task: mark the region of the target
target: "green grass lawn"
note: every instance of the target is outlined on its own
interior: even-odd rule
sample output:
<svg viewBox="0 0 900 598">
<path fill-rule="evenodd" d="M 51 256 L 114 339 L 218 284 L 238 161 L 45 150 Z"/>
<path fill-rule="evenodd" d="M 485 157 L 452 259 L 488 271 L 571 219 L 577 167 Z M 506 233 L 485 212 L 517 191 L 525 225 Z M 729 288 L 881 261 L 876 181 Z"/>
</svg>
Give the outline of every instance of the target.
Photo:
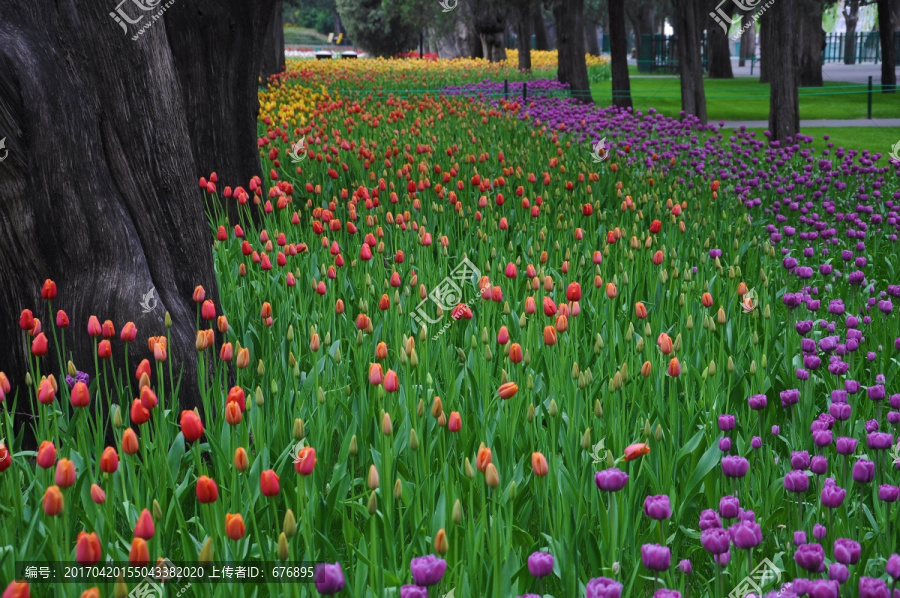
<svg viewBox="0 0 900 598">
<path fill-rule="evenodd" d="M 284 27 L 285 45 L 319 45 L 328 44 L 327 37 L 312 29 L 293 27 Z"/>
<path fill-rule="evenodd" d="M 879 127 L 810 127 L 802 130 L 803 134 L 813 136 L 812 146 L 816 149 L 817 154 L 826 149 L 829 142 L 834 144 L 832 151 L 836 148 L 841 147 L 850 150 L 867 150 L 871 153 L 882 153 L 882 158 L 878 161 L 878 165 L 885 165 L 889 159 L 889 154 L 893 146 L 900 141 L 900 130 L 895 128 Z M 762 138 L 765 128 L 750 128 L 749 131 L 755 131 L 758 138 Z M 828 140 L 823 139 L 825 135 L 829 136 Z"/>
<path fill-rule="evenodd" d="M 705 79 L 708 118 L 712 121 L 721 120 L 767 120 L 769 109 L 769 84 L 760 84 L 757 77 L 743 77 L 732 79 Z M 823 88 L 800 88 L 800 119 L 861 119 L 867 117 L 867 99 L 866 86 L 837 82 L 827 82 Z M 667 116 L 677 116 L 681 108 L 679 79 L 675 77 L 637 78 L 630 81 L 634 108 L 646 111 L 651 106 Z M 900 118 L 900 93 L 880 94 L 877 90 L 873 93 L 873 118 Z M 591 88 L 593 96 L 598 105 L 609 105 L 611 101 L 611 81 L 594 83 Z"/>
</svg>

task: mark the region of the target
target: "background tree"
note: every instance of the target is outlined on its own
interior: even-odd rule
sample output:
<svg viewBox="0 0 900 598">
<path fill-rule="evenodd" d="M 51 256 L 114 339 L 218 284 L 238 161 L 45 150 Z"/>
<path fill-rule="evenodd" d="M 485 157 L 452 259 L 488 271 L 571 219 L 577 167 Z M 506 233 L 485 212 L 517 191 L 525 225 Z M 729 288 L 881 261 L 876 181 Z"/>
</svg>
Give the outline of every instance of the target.
<svg viewBox="0 0 900 598">
<path fill-rule="evenodd" d="M 774 139 L 783 142 L 789 137 L 795 136 L 799 131 L 799 105 L 797 72 L 798 54 L 794 41 L 798 4 L 798 0 L 777 0 L 761 17 L 764 40 L 762 48 L 764 52 L 764 62 L 771 84 L 769 121 L 768 128 Z"/>
<path fill-rule="evenodd" d="M 262 54 L 260 77 L 264 82 L 271 75 L 283 72 L 285 68 L 284 10 L 284 0 L 276 0 L 274 9 L 266 33 Z"/>
<path fill-rule="evenodd" d="M 632 101 L 630 91 L 630 82 L 627 61 L 627 41 L 625 25 L 625 15 L 624 0 L 608 0 L 610 46 L 611 62 L 612 96 L 613 104 L 621 108 L 632 108 Z"/>
<path fill-rule="evenodd" d="M 419 30 L 412 26 L 404 17 L 403 5 L 389 0 L 336 0 L 336 7 L 343 24 L 354 43 L 371 55 L 382 57 L 391 56 L 416 47 L 419 37 Z"/>
<path fill-rule="evenodd" d="M 796 40 L 798 55 L 798 84 L 802 87 L 821 87 L 823 83 L 822 68 L 823 63 L 824 37 L 825 33 L 822 27 L 822 19 L 825 7 L 825 0 L 796 0 L 799 12 L 795 16 L 797 27 L 793 34 Z"/>
<path fill-rule="evenodd" d="M 532 34 L 535 14 L 539 9 L 539 2 L 536 0 L 523 0 L 513 9 L 517 41 L 518 65 L 519 70 L 525 72 L 530 72 L 532 67 L 531 56 Z"/>
<path fill-rule="evenodd" d="M 877 0 L 877 5 L 878 23 L 881 47 L 881 55 L 882 63 L 881 67 L 882 73 L 881 80 L 883 93 L 894 93 L 896 90 L 896 71 L 895 73 L 896 62 L 893 39 L 895 26 L 892 16 L 892 9 L 890 0 Z"/>
<path fill-rule="evenodd" d="M 582 26 L 583 20 L 583 0 L 551 0 L 548 4 L 553 12 L 558 45 L 558 66 L 557 77 L 560 82 L 569 84 L 572 95 L 585 103 L 592 103 L 585 56 L 584 37 Z"/>
<path fill-rule="evenodd" d="M 842 14 L 844 18 L 846 29 L 844 51 L 844 63 L 850 65 L 856 64 L 856 49 L 857 45 L 856 34 L 856 30 L 859 18 L 859 8 L 869 3 L 859 0 L 844 0 L 842 8 Z"/>
<path fill-rule="evenodd" d="M 703 68 L 701 60 L 701 30 L 698 23 L 698 16 L 699 4 L 693 0 L 674 0 L 674 12 L 675 16 L 674 29 L 678 38 L 677 49 L 679 63 L 682 109 L 685 113 L 697 116 L 705 124 L 707 117 L 706 112 L 705 93 L 703 83 Z"/>
<path fill-rule="evenodd" d="M 139 339 L 128 346 L 132 365 L 149 356 L 146 337 L 165 334 L 164 313 L 172 314 L 170 358 L 174 372 L 183 374 L 179 399 L 184 408 L 199 406 L 196 369 L 194 286 L 203 284 L 209 298 L 218 299 L 210 231 L 197 178 L 217 170 L 220 185 L 247 185 L 251 177 L 261 175 L 257 143 L 257 88 L 263 40 L 274 9 L 274 0 L 261 0 L 252 4 L 236 0 L 202 0 L 172 4 L 155 24 L 151 20 L 158 8 L 142 14 L 129 3 L 131 20 L 141 18 L 137 25 L 117 24 L 104 3 L 36 3 L 29 0 L 7 0 L 0 4 L 0 128 L 7 138 L 9 157 L 0 164 L 0 268 L 5 275 L 0 295 L 0 364 L 18 390 L 24 391 L 27 350 L 16 324 L 22 308 L 33 308 L 46 323 L 56 315 L 48 313 L 39 293 L 44 278 L 55 279 L 60 292 L 52 307 L 68 312 L 73 330 L 66 343 L 75 365 L 95 377 L 93 340 L 85 333 L 89 315 L 112 320 L 119 330 L 128 320 L 137 323 Z M 144 314 L 140 303 L 151 288 L 159 302 L 156 309 Z M 29 406 L 26 392 L 20 392 L 18 425 Z M 118 356 L 124 345 L 116 337 L 112 343 Z M 46 369 L 41 370 L 63 380 L 65 373 Z M 138 37 L 139 25 L 152 24 Z M 66 68 L 60 68 L 60 56 L 66 56 Z"/>
<path fill-rule="evenodd" d="M 729 79 L 734 77 L 731 60 L 728 31 L 723 31 L 722 27 L 707 13 L 714 12 L 721 0 L 707 0 L 702 8 L 703 13 L 699 15 L 705 25 L 708 51 L 708 78 Z M 731 1 L 722 5 L 721 9 L 732 19 L 737 12 L 737 5 Z M 742 20 L 741 26 L 746 22 Z"/>
<path fill-rule="evenodd" d="M 505 41 L 504 37 L 507 26 L 507 16 L 508 8 L 503 0 L 476 0 L 473 5 L 475 29 L 481 41 L 482 47 L 482 52 L 481 56 L 490 62 L 498 62 L 506 59 Z"/>
<path fill-rule="evenodd" d="M 639 72 L 649 72 L 652 68 L 652 63 L 646 63 L 647 57 L 652 55 L 652 39 L 655 29 L 656 0 L 629 0 L 625 5 L 625 11 L 632 28 Z M 651 44 L 648 48 L 642 46 L 645 42 Z"/>
</svg>

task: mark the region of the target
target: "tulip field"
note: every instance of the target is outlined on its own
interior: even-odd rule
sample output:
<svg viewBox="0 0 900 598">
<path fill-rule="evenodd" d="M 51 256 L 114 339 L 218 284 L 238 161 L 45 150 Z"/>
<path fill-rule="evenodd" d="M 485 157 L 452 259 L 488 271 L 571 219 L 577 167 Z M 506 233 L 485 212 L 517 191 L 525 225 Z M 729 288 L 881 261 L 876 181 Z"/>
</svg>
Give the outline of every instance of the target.
<svg viewBox="0 0 900 598">
<path fill-rule="evenodd" d="M 899 167 L 877 148 L 861 153 L 834 146 L 817 153 L 803 134 L 784 145 L 739 129 L 580 103 L 540 71 L 529 79 L 507 64 L 485 69 L 475 61 L 409 60 L 289 61 L 287 71 L 261 90 L 258 144 L 264 177 L 224 182 L 213 172 L 200 180 L 196 200 L 206 202 L 210 236 L 184 242 L 213 244 L 220 302 L 197 287 L 196 346 L 173 346 L 164 322 L 151 331 L 103 317 L 71 323 L 62 308 L 71 289 L 45 282 L 42 304 L 22 306 L 20 339 L 31 348 L 30 384 L 14 387 L 0 378 L 0 579 L 5 596 L 132 596 L 143 580 L 117 573 L 46 583 L 26 579 L 17 561 L 61 561 L 77 566 L 154 565 L 161 559 L 207 569 L 218 563 L 311 565 L 277 579 L 163 580 L 160 592 L 168 596 L 520 597 L 898 597 L 900 576 L 900 354 Z M 172 357 L 197 351 L 201 409 L 182 410 Z M 65 339 L 93 335 L 98 353 L 92 362 L 70 362 Z M 23 448 L 11 412 L 33 412 L 37 451 Z M 155 359 L 128 361 L 130 342 L 146 344 Z"/>
</svg>

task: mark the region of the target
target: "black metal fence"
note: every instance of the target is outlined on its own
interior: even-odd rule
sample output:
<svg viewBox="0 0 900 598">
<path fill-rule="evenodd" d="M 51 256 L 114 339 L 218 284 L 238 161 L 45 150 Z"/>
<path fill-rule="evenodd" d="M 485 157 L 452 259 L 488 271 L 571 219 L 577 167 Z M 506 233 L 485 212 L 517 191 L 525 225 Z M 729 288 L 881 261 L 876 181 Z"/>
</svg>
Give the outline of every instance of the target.
<svg viewBox="0 0 900 598">
<path fill-rule="evenodd" d="M 829 34 L 825 35 L 825 48 L 823 52 L 823 62 L 828 63 L 842 62 L 846 64 L 851 64 L 871 62 L 877 63 L 881 62 L 881 47 L 879 31 L 861 32 L 851 34 L 841 33 Z M 895 57 L 900 55 L 900 31 L 895 31 L 893 37 Z"/>
</svg>

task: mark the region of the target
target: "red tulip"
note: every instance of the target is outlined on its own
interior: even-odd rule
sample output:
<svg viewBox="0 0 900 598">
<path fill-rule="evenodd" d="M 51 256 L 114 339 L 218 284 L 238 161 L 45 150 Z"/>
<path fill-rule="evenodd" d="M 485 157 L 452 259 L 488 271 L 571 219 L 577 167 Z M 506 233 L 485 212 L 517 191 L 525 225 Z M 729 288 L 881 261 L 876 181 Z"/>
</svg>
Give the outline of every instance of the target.
<svg viewBox="0 0 900 598">
<path fill-rule="evenodd" d="M 58 486 L 53 485 L 47 488 L 42 500 L 43 509 L 46 515 L 52 517 L 61 513 L 64 508 L 64 499 L 61 491 Z"/>
<path fill-rule="evenodd" d="M 307 476 L 312 474 L 316 463 L 315 449 L 307 446 L 302 448 L 298 453 L 296 458 L 294 461 L 294 467 L 297 472 L 302 475 Z"/>
<path fill-rule="evenodd" d="M 40 403 L 47 405 L 52 404 L 56 397 L 56 392 L 50 379 L 42 379 L 38 386 L 38 399 Z"/>
<path fill-rule="evenodd" d="M 105 320 L 101 328 L 102 335 L 106 338 L 111 338 L 115 336 L 115 329 L 113 323 L 109 320 Z"/>
<path fill-rule="evenodd" d="M 711 307 L 713 303 L 713 299 L 710 293 L 706 292 L 702 294 L 701 301 L 703 305 L 703 306 L 707 308 Z"/>
<path fill-rule="evenodd" d="M 542 477 L 547 475 L 549 470 L 548 462 L 542 453 L 538 452 L 533 452 L 531 458 L 532 467 L 533 473 L 537 476 Z"/>
<path fill-rule="evenodd" d="M 649 316 L 645 305 L 641 302 L 637 302 L 635 305 L 635 310 L 636 316 L 640 319 L 645 319 Z"/>
<path fill-rule="evenodd" d="M 143 407 L 148 411 L 154 409 L 158 404 L 158 398 L 156 394 L 149 386 L 141 387 L 140 396 L 140 401 Z"/>
<path fill-rule="evenodd" d="M 33 328 L 34 324 L 34 319 L 32 311 L 28 309 L 24 309 L 21 313 L 19 323 L 20 328 L 24 331 L 29 331 Z"/>
<path fill-rule="evenodd" d="M 546 317 L 550 317 L 556 314 L 558 310 L 556 305 L 550 297 L 545 296 L 543 299 L 543 311 Z"/>
<path fill-rule="evenodd" d="M 203 475 L 198 478 L 196 485 L 196 495 L 199 502 L 205 504 L 215 503 L 218 498 L 218 490 L 217 485 L 214 480 L 204 475 Z"/>
<path fill-rule="evenodd" d="M 137 453 L 139 449 L 139 442 L 136 434 L 132 428 L 126 428 L 122 437 L 121 444 L 123 452 L 128 455 L 133 455 Z"/>
<path fill-rule="evenodd" d="M 99 358 L 104 359 L 109 359 L 112 355 L 111 344 L 109 340 L 105 339 L 99 343 L 97 351 Z"/>
<path fill-rule="evenodd" d="M 202 303 L 205 299 L 205 291 L 202 286 L 198 285 L 195 289 L 193 293 L 192 298 L 195 303 Z"/>
<path fill-rule="evenodd" d="M 609 282 L 606 287 L 606 293 L 607 297 L 611 299 L 617 297 L 617 289 L 615 283 Z"/>
<path fill-rule="evenodd" d="M 232 360 L 233 356 L 233 345 L 229 342 L 223 344 L 220 350 L 220 360 L 228 362 Z"/>
<path fill-rule="evenodd" d="M 70 324 L 70 320 L 66 313 L 62 310 L 58 310 L 56 317 L 56 323 L 57 327 L 63 328 L 67 328 Z"/>
<path fill-rule="evenodd" d="M 50 300 L 54 299 L 57 295 L 57 287 L 55 282 L 50 279 L 46 279 L 42 287 L 41 294 L 42 299 L 46 300 Z"/>
<path fill-rule="evenodd" d="M 0 473 L 1 473 L 8 469 L 12 464 L 12 460 L 10 452 L 4 444 L 0 441 Z"/>
<path fill-rule="evenodd" d="M 500 327 L 497 337 L 497 342 L 501 345 L 505 345 L 509 342 L 510 338 L 508 329 L 505 325 Z"/>
<path fill-rule="evenodd" d="M 139 365 L 136 370 L 135 377 L 136 380 L 140 380 L 141 376 L 145 374 L 149 377 L 151 374 L 151 369 L 149 361 L 147 359 L 143 359 Z M 152 350 L 152 347 L 149 349 Z"/>
<path fill-rule="evenodd" d="M 45 335 L 41 332 L 33 339 L 31 347 L 31 351 L 33 355 L 40 357 L 46 355 L 48 351 L 48 340 Z"/>
<path fill-rule="evenodd" d="M 12 581 L 7 587 L 2 596 L 2 598 L 31 598 L 29 583 L 22 581 Z"/>
<path fill-rule="evenodd" d="M 657 250 L 654 254 L 652 260 L 653 264 L 657 266 L 661 265 L 663 261 L 664 257 L 663 253 L 661 250 Z"/>
<path fill-rule="evenodd" d="M 127 343 L 132 342 L 136 339 L 137 333 L 137 329 L 134 323 L 129 321 L 125 324 L 120 333 L 120 339 Z"/>
<path fill-rule="evenodd" d="M 651 223 L 650 228 L 650 232 L 653 234 L 657 234 L 660 232 L 662 224 L 660 220 L 653 220 Z"/>
<path fill-rule="evenodd" d="M 572 302 L 576 301 L 580 301 L 582 297 L 582 293 L 580 285 L 578 282 L 573 282 L 568 285 L 566 292 L 566 297 L 568 301 Z"/>
<path fill-rule="evenodd" d="M 98 319 L 95 315 L 90 316 L 87 328 L 88 334 L 93 337 L 101 336 L 102 332 L 102 328 Z"/>
<path fill-rule="evenodd" d="M 681 366 L 679 361 L 677 357 L 673 357 L 670 362 L 667 369 L 667 373 L 669 376 L 676 377 L 680 376 L 681 372 Z"/>
<path fill-rule="evenodd" d="M 134 536 L 146 540 L 152 539 L 155 534 L 155 526 L 151 514 L 147 509 L 143 509 L 136 523 L 134 531 Z"/>
<path fill-rule="evenodd" d="M 198 440 L 203 435 L 204 429 L 203 424 L 198 415 L 194 411 L 184 410 L 181 415 L 180 420 L 181 429 L 185 439 L 190 442 Z"/>
<path fill-rule="evenodd" d="M 103 452 L 100 459 L 100 469 L 105 473 L 112 474 L 118 469 L 119 461 L 118 455 L 114 447 L 107 447 Z"/>
<path fill-rule="evenodd" d="M 649 445 L 643 443 L 631 444 L 625 449 L 624 458 L 626 461 L 630 461 L 639 458 L 640 456 L 648 454 L 650 451 Z"/>
<path fill-rule="evenodd" d="M 55 465 L 57 457 L 57 452 L 55 446 L 52 441 L 42 441 L 38 450 L 36 460 L 38 466 L 44 469 L 49 469 Z"/>
<path fill-rule="evenodd" d="M 202 305 L 201 310 L 201 317 L 206 320 L 212 320 L 216 318 L 216 309 L 214 303 L 210 300 L 205 300 Z"/>
<path fill-rule="evenodd" d="M 514 396 L 518 391 L 518 385 L 512 382 L 508 382 L 500 385 L 498 392 L 501 399 L 508 399 Z"/>
<path fill-rule="evenodd" d="M 276 496 L 279 492 L 280 488 L 279 483 L 279 477 L 272 469 L 262 471 L 260 479 L 260 487 L 263 495 L 269 497 Z"/>
<path fill-rule="evenodd" d="M 89 404 L 90 398 L 87 385 L 83 382 L 80 381 L 75 383 L 71 391 L 70 396 L 71 404 L 75 407 L 85 407 Z"/>
<path fill-rule="evenodd" d="M 235 451 L 233 460 L 235 468 L 240 471 L 246 471 L 249 467 L 249 458 L 246 451 L 243 447 L 238 447 Z"/>
<path fill-rule="evenodd" d="M 96 564 L 101 559 L 101 547 L 99 539 L 95 531 L 90 534 L 83 531 L 78 534 L 76 546 L 76 559 L 81 566 L 88 566 Z"/>
<path fill-rule="evenodd" d="M 141 399 L 134 399 L 130 409 L 130 418 L 131 422 L 141 426 L 149 420 L 150 416 L 149 410 L 143 406 Z"/>
<path fill-rule="evenodd" d="M 448 422 L 448 430 L 455 433 L 460 431 L 462 426 L 461 415 L 455 411 L 451 413 Z"/>
<path fill-rule="evenodd" d="M 527 297 L 525 301 L 525 305 L 524 309 L 526 314 L 531 315 L 536 312 L 536 305 L 535 301 L 533 297 Z"/>
<path fill-rule="evenodd" d="M 106 500 L 106 494 L 103 490 L 98 484 L 94 483 L 91 487 L 90 491 L 92 500 L 96 504 L 104 504 Z"/>
<path fill-rule="evenodd" d="M 388 371 L 385 375 L 383 384 L 385 391 L 393 393 L 399 391 L 399 381 L 396 372 L 392 370 L 388 370 Z"/>
<path fill-rule="evenodd" d="M 473 316 L 473 313 L 471 309 L 466 303 L 461 303 L 455 306 L 451 312 L 451 317 L 455 320 L 463 319 L 467 320 L 471 320 Z"/>
<path fill-rule="evenodd" d="M 244 390 L 238 386 L 234 386 L 229 391 L 226 399 L 226 403 L 236 403 L 240 409 L 242 414 L 246 409 L 246 399 Z"/>
<path fill-rule="evenodd" d="M 369 383 L 376 386 L 382 384 L 384 379 L 383 372 L 381 364 L 375 363 L 371 363 L 369 367 L 369 374 L 368 372 Z"/>
</svg>

